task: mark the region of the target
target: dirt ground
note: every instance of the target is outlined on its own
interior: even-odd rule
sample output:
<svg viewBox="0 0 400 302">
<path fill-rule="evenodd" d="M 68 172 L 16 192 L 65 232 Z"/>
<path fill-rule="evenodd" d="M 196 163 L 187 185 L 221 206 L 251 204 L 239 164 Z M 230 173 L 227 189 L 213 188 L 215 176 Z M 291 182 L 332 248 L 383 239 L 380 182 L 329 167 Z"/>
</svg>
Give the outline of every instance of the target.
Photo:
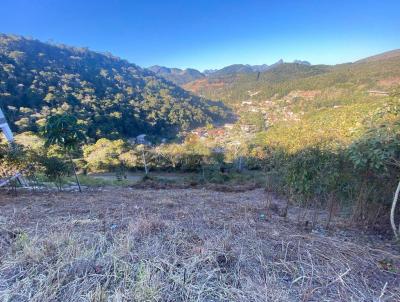
<svg viewBox="0 0 400 302">
<path fill-rule="evenodd" d="M 358 229 L 349 229 L 345 218 L 335 218 L 330 229 L 325 228 L 326 212 L 318 212 L 316 225 L 311 228 L 312 213 L 291 207 L 287 218 L 281 217 L 286 203 L 261 189 L 238 192 L 219 192 L 208 189 L 163 189 L 111 188 L 90 189 L 82 194 L 74 192 L 18 192 L 17 196 L 0 191 L 0 301 L 390 301 L 400 301 L 400 247 L 385 236 L 369 234 Z"/>
</svg>

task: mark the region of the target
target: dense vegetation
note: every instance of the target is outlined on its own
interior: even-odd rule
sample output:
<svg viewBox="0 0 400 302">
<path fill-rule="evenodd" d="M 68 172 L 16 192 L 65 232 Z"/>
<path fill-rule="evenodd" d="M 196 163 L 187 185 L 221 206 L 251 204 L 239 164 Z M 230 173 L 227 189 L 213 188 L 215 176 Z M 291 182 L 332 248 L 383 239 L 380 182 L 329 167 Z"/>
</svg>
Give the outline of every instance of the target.
<svg viewBox="0 0 400 302">
<path fill-rule="evenodd" d="M 0 103 L 14 129 L 19 132 L 26 131 L 37 131 L 49 115 L 62 112 L 73 113 L 86 128 L 88 137 L 96 139 L 106 137 L 110 138 L 131 137 L 144 133 L 167 137 L 173 136 L 179 131 L 225 118 L 225 107 L 220 103 L 209 101 L 191 94 L 147 70 L 108 54 L 97 53 L 84 48 L 75 48 L 62 45 L 52 45 L 34 40 L 16 36 L 0 35 Z"/>
<path fill-rule="evenodd" d="M 396 97 L 386 101 L 376 109 L 371 108 L 371 114 L 367 115 L 358 127 L 354 125 L 354 136 L 343 137 L 335 131 L 332 121 L 328 121 L 327 127 L 331 127 L 332 134 L 321 131 L 318 136 L 316 131 L 310 132 L 309 141 L 300 142 L 306 135 L 300 127 L 275 128 L 271 135 L 263 134 L 266 144 L 269 148 L 267 158 L 269 165 L 267 169 L 268 180 L 267 185 L 269 189 L 287 194 L 305 203 L 318 203 L 326 204 L 334 201 L 338 205 L 349 205 L 353 207 L 353 214 L 356 219 L 376 223 L 379 215 L 377 212 L 388 206 L 392 200 L 394 191 L 399 180 L 400 166 L 400 99 Z M 283 139 L 274 135 L 282 134 L 286 129 L 288 133 Z M 349 134 L 342 129 L 343 135 Z M 295 138 L 296 132 L 300 139 Z"/>
</svg>

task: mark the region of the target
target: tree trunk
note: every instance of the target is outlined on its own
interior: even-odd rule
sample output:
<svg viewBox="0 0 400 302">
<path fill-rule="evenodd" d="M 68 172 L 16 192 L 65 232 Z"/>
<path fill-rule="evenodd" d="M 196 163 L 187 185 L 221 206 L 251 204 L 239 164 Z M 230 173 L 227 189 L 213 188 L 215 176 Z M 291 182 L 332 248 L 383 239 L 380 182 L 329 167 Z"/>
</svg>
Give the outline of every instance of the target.
<svg viewBox="0 0 400 302">
<path fill-rule="evenodd" d="M 399 224 L 399 229 L 398 231 L 395 222 L 395 213 L 397 202 L 399 196 L 400 190 L 400 181 L 399 181 L 394 197 L 392 204 L 390 216 L 390 220 L 393 231 L 396 238 L 397 239 L 399 239 L 400 234 L 400 226 Z"/>
<path fill-rule="evenodd" d="M 328 197 L 328 215 L 326 225 L 326 229 L 328 229 L 333 215 L 334 207 L 334 199 L 333 194 L 329 194 Z"/>
<path fill-rule="evenodd" d="M 76 182 L 78 186 L 80 194 L 81 193 L 82 193 L 81 185 L 80 184 L 76 171 L 75 165 L 72 159 L 71 153 L 68 150 L 68 154 L 72 167 L 73 167 L 73 171 L 75 176 Z"/>
<path fill-rule="evenodd" d="M 59 192 L 63 191 L 62 190 L 62 181 L 60 176 L 58 176 L 55 182 L 56 185 Z"/>
<path fill-rule="evenodd" d="M 148 174 L 148 170 L 145 156 L 144 149 L 142 150 L 142 154 L 145 170 L 145 174 L 147 175 Z"/>
</svg>

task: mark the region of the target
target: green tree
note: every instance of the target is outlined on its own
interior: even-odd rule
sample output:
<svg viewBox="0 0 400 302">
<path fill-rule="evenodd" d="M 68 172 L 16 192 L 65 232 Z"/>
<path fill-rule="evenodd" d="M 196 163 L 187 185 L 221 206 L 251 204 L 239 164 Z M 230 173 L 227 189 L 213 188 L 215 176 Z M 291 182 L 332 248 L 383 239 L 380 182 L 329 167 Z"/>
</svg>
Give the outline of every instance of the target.
<svg viewBox="0 0 400 302">
<path fill-rule="evenodd" d="M 127 147 L 123 140 L 111 140 L 104 138 L 98 140 L 95 144 L 83 147 L 84 158 L 87 163 L 87 168 L 92 171 L 98 172 L 102 172 L 111 170 L 115 170 L 121 167 L 124 163 L 123 159 L 119 158 L 127 151 Z"/>
<path fill-rule="evenodd" d="M 29 164 L 26 157 L 26 153 L 22 146 L 17 144 L 13 144 L 12 146 L 0 144 L 0 178 L 7 178 L 14 175 L 19 172 L 27 168 Z"/>
<path fill-rule="evenodd" d="M 44 169 L 44 173 L 50 180 L 54 182 L 54 183 L 60 192 L 61 191 L 62 185 L 62 177 L 67 174 L 68 168 L 64 161 L 62 159 L 55 157 L 49 157 L 45 156 L 40 159 L 40 163 Z"/>
<path fill-rule="evenodd" d="M 78 122 L 76 117 L 66 114 L 62 114 L 60 115 L 54 115 L 48 118 L 45 125 L 43 133 L 46 139 L 45 146 L 47 147 L 51 145 L 58 145 L 63 148 L 69 159 L 75 176 L 76 182 L 78 186 L 80 192 L 82 192 L 80 184 L 79 179 L 76 172 L 76 168 L 72 158 L 72 151 L 76 150 L 79 146 L 79 144 L 85 140 L 84 134 Z"/>
</svg>

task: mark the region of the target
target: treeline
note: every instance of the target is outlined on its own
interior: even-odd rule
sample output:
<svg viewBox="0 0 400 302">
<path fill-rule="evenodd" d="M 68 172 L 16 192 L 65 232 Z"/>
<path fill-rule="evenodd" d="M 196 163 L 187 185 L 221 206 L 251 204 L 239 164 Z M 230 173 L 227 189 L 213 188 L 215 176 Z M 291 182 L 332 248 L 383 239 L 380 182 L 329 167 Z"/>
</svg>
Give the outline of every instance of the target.
<svg viewBox="0 0 400 302">
<path fill-rule="evenodd" d="M 74 164 L 82 174 L 106 172 L 124 173 L 130 171 L 160 171 L 203 172 L 207 170 L 214 170 L 220 172 L 239 171 L 243 169 L 262 169 L 263 163 L 262 148 L 255 145 L 220 147 L 207 145 L 195 135 L 189 135 L 183 143 L 165 144 L 154 146 L 143 144 L 133 144 L 123 139 L 113 140 L 103 138 L 90 145 L 82 143 L 76 148 L 71 150 L 71 154 L 74 159 Z M 26 132 L 17 136 L 17 142 L 12 146 L 7 146 L 4 142 L 1 146 L 0 164 L 9 175 L 18 170 L 30 170 L 47 175 L 54 180 L 57 175 L 63 176 L 71 173 L 71 167 L 66 156 L 65 150 L 57 144 L 46 145 L 46 140 L 30 132 Z"/>
<path fill-rule="evenodd" d="M 222 103 L 211 101 L 191 94 L 177 86 L 157 76 L 152 72 L 108 54 L 97 53 L 84 48 L 76 48 L 63 45 L 53 45 L 21 37 L 0 34 L 0 105 L 5 112 L 14 131 L 20 132 L 29 131 L 37 132 L 44 124 L 47 117 L 59 113 L 74 114 L 86 128 L 88 137 L 96 140 L 103 137 L 112 138 L 134 137 L 143 133 L 169 138 L 180 132 L 196 126 L 223 120 L 228 117 L 229 113 Z"/>
</svg>

